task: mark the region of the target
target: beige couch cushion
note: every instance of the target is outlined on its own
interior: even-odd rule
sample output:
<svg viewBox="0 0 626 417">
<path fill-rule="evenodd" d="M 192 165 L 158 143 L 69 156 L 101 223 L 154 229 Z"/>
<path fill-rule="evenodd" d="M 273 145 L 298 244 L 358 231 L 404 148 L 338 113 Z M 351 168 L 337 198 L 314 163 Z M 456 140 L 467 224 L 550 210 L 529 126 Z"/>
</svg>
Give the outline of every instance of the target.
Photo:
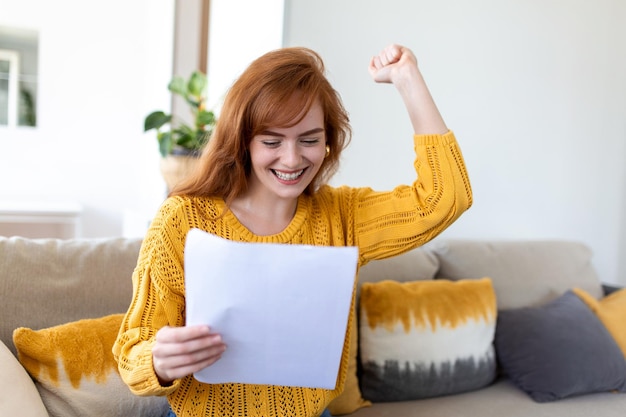
<svg viewBox="0 0 626 417">
<path fill-rule="evenodd" d="M 626 406 L 626 394 L 600 393 L 569 398 L 550 403 L 536 403 L 525 393 L 517 388 L 508 380 L 500 380 L 486 388 L 466 393 L 427 399 L 399 402 L 375 403 L 371 407 L 360 409 L 349 417 L 505 417 L 623 417 Z"/>
<path fill-rule="evenodd" d="M 493 282 L 499 309 L 506 309 L 541 305 L 553 300 L 574 287 L 582 288 L 596 298 L 602 297 L 602 286 L 592 264 L 592 251 L 582 243 L 566 241 L 485 241 L 447 240 L 431 245 L 440 262 L 439 278 L 458 280 L 458 279 L 490 277 Z"/>
<path fill-rule="evenodd" d="M 137 261 L 141 240 L 120 238 L 63 240 L 49 239 L 30 240 L 18 237 L 0 238 L 0 292 L 4 299 L 0 306 L 0 338 L 15 355 L 12 337 L 13 330 L 19 327 L 40 329 L 80 319 L 101 317 L 109 314 L 126 312 L 132 296 L 131 276 Z"/>
<path fill-rule="evenodd" d="M 439 261 L 435 255 L 429 251 L 422 248 L 418 248 L 397 256 L 381 260 L 373 261 L 360 268 L 359 275 L 359 283 L 370 282 L 376 282 L 384 280 L 392 280 L 402 282 L 406 282 L 420 280 L 433 280 L 439 268 Z"/>
<path fill-rule="evenodd" d="M 33 382 L 28 374 L 9 350 L 4 343 L 0 343 L 0 368 L 3 374 L 0 380 L 0 416 L 41 417 L 48 417 L 48 414 Z"/>
</svg>

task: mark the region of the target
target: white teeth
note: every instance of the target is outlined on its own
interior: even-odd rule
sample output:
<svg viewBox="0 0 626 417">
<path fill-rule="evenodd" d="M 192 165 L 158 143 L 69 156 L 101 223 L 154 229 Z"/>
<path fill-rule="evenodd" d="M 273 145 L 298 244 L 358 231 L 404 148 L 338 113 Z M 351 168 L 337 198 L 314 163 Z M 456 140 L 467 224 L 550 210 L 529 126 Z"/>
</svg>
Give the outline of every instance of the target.
<svg viewBox="0 0 626 417">
<path fill-rule="evenodd" d="M 284 173 L 279 171 L 273 170 L 273 171 L 278 178 L 284 181 L 291 181 L 297 179 L 304 171 L 305 170 L 301 170 L 297 172 L 291 173 Z"/>
</svg>

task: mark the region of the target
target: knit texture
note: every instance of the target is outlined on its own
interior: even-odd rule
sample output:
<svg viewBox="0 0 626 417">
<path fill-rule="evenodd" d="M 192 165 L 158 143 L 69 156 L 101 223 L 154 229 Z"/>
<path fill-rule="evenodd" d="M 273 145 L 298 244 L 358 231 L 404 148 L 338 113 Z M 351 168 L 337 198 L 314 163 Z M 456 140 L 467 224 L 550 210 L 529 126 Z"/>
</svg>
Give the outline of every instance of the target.
<svg viewBox="0 0 626 417">
<path fill-rule="evenodd" d="M 332 390 L 277 386 L 234 384 L 202 384 L 190 376 L 174 381 L 171 385 L 161 386 L 153 369 L 151 352 L 157 330 L 164 326 L 184 326 L 185 320 L 183 252 L 187 233 L 193 227 L 234 241 L 339 246 L 359 246 L 359 267 L 372 260 L 394 256 L 419 246 L 435 237 L 472 205 L 472 193 L 462 156 L 453 133 L 442 135 L 422 135 L 414 137 L 416 154 L 415 167 L 418 177 L 412 186 L 403 185 L 386 192 L 378 192 L 368 188 L 322 186 L 314 195 L 299 197 L 296 214 L 287 228 L 277 235 L 256 236 L 241 224 L 220 198 L 198 197 L 172 197 L 164 202 L 146 234 L 133 277 L 134 295 L 113 349 L 122 378 L 134 393 L 141 395 L 166 395 L 176 416 L 247 417 L 318 417 L 329 403 L 342 392 L 346 378 L 350 352 L 350 339 L 354 313 L 354 293 L 336 388 Z"/>
</svg>

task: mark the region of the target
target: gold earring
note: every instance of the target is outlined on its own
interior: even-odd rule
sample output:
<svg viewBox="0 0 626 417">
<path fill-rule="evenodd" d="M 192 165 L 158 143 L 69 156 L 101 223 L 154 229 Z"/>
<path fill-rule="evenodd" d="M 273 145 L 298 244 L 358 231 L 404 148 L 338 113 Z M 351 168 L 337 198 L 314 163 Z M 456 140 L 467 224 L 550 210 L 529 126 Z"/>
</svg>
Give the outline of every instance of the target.
<svg viewBox="0 0 626 417">
<path fill-rule="evenodd" d="M 330 154 L 330 149 L 329 145 L 326 145 L 325 149 L 326 153 L 325 152 L 325 157 L 328 157 Z"/>
</svg>

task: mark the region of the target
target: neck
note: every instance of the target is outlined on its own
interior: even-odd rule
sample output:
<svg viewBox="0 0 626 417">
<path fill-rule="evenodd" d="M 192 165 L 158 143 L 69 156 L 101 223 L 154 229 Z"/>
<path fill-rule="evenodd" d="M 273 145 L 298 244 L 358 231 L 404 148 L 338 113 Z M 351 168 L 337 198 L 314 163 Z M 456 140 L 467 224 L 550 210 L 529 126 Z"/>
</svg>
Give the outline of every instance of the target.
<svg viewBox="0 0 626 417">
<path fill-rule="evenodd" d="M 295 215 L 298 203 L 297 199 L 283 200 L 279 199 L 270 201 L 252 196 L 247 195 L 236 198 L 232 201 L 229 208 L 237 218 L 248 230 L 257 235 L 271 235 L 280 233 L 289 225 Z"/>
</svg>

